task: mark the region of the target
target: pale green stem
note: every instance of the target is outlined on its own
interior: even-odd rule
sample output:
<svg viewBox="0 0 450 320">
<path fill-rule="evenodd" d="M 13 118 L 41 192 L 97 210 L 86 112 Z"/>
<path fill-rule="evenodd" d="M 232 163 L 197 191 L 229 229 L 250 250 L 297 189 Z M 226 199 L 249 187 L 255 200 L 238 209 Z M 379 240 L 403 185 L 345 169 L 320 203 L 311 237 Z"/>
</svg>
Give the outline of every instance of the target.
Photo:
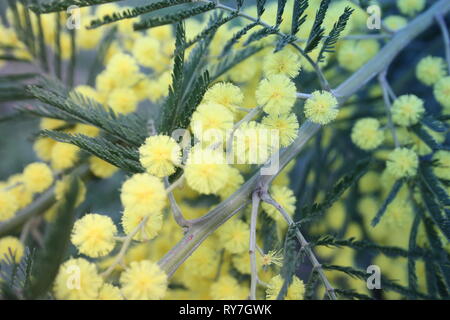
<svg viewBox="0 0 450 320">
<path fill-rule="evenodd" d="M 445 20 L 441 14 L 436 14 L 436 19 L 441 30 L 442 35 L 444 43 L 446 59 L 447 61 L 447 65 L 449 73 L 450 73 L 450 39 L 449 32 L 446 25 Z"/>
<path fill-rule="evenodd" d="M 268 193 L 261 194 L 261 200 L 273 206 L 281 213 L 283 217 L 290 227 L 295 228 L 295 234 L 301 246 L 301 249 L 304 250 L 314 269 L 319 275 L 326 289 L 326 291 L 330 299 L 335 300 L 337 299 L 334 289 L 331 284 L 328 280 L 318 260 L 312 250 L 309 244 L 301 232 L 298 226 L 297 227 L 291 217 L 280 204 L 275 201 Z"/>
<path fill-rule="evenodd" d="M 256 229 L 257 219 L 260 201 L 260 198 L 257 192 L 254 192 L 252 196 L 252 210 L 250 224 L 250 234 L 249 249 L 250 259 L 251 275 L 250 296 L 250 300 L 256 300 L 256 288 L 258 281 L 257 267 L 256 256 Z"/>
<path fill-rule="evenodd" d="M 107 278 L 114 270 L 120 263 L 122 263 L 127 251 L 131 244 L 134 237 L 145 225 L 149 218 L 149 216 L 146 216 L 132 231 L 126 236 L 124 240 L 121 248 L 119 252 L 110 266 L 101 275 L 102 277 Z"/>
</svg>

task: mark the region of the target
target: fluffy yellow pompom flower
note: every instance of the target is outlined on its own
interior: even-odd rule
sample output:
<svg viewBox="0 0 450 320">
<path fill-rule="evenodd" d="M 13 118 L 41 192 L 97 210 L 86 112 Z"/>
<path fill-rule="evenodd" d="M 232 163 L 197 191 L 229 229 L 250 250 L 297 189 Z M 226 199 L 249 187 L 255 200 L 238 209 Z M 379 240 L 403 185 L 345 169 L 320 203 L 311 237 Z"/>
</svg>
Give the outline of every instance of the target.
<svg viewBox="0 0 450 320">
<path fill-rule="evenodd" d="M 56 298 L 60 300 L 93 300 L 97 298 L 101 287 L 103 286 L 103 279 L 98 273 L 95 264 L 91 263 L 84 259 L 80 258 L 76 259 L 70 259 L 61 265 L 54 283 L 53 291 Z"/>
<path fill-rule="evenodd" d="M 409 16 L 413 16 L 422 11 L 424 8 L 426 4 L 426 0 L 397 0 L 397 6 L 400 12 L 405 15 Z"/>
<path fill-rule="evenodd" d="M 220 260 L 218 252 L 214 247 L 209 245 L 206 243 L 200 246 L 188 259 L 185 264 L 185 268 L 190 271 L 188 272 L 193 276 L 198 276 L 203 277 L 214 278 L 217 272 L 217 268 Z"/>
<path fill-rule="evenodd" d="M 15 213 L 18 209 L 18 205 L 17 200 L 13 195 L 13 193 L 9 191 L 5 191 L 0 189 L 0 221 L 4 221 L 9 219 L 13 217 Z"/>
<path fill-rule="evenodd" d="M 216 193 L 225 186 L 229 175 L 228 165 L 225 162 L 224 156 L 222 151 L 209 149 L 203 149 L 199 146 L 195 146 L 190 153 L 186 163 L 184 172 L 186 179 L 188 185 L 194 190 L 204 194 L 211 194 Z"/>
<path fill-rule="evenodd" d="M 218 231 L 220 242 L 228 252 L 235 254 L 243 253 L 244 251 L 248 250 L 250 230 L 249 229 L 249 225 L 240 219 L 234 218 L 225 223 Z"/>
<path fill-rule="evenodd" d="M 211 298 L 215 300 L 243 300 L 248 298 L 248 290 L 240 286 L 236 279 L 230 276 L 222 276 L 219 280 L 211 285 L 210 292 Z"/>
<path fill-rule="evenodd" d="M 157 178 L 148 174 L 136 174 L 131 177 L 122 185 L 121 194 L 121 201 L 125 208 L 137 213 L 150 214 L 156 214 L 161 213 L 166 204 L 166 194 L 164 186 L 160 179 Z"/>
<path fill-rule="evenodd" d="M 51 158 L 51 166 L 56 170 L 65 170 L 70 168 L 75 165 L 76 161 L 78 160 L 78 156 L 79 148 L 76 146 L 68 143 L 56 142 L 52 149 Z"/>
<path fill-rule="evenodd" d="M 292 113 L 293 114 L 271 115 L 266 116 L 262 120 L 262 124 L 269 129 L 278 130 L 279 137 L 281 146 L 286 147 L 290 145 L 297 137 L 298 133 L 299 125 L 296 115 Z"/>
<path fill-rule="evenodd" d="M 164 135 L 159 135 L 148 137 L 143 145 L 139 149 L 141 165 L 147 170 L 147 172 L 158 177 L 165 177 L 175 173 L 175 166 L 178 166 L 181 162 L 181 149 L 177 142 L 171 137 Z"/>
<path fill-rule="evenodd" d="M 386 26 L 391 30 L 396 31 L 400 30 L 402 28 L 407 25 L 408 22 L 407 19 L 399 15 L 392 15 L 387 17 L 383 20 L 383 21 L 385 25 Z"/>
<path fill-rule="evenodd" d="M 295 208 L 296 199 L 294 194 L 292 190 L 285 186 L 273 185 L 270 190 L 270 193 L 273 199 L 279 204 L 280 204 L 287 213 L 292 216 L 295 212 Z M 273 219 L 278 222 L 282 222 L 285 220 L 281 214 L 275 207 L 270 204 L 264 202 L 262 205 L 263 210 Z"/>
<path fill-rule="evenodd" d="M 23 182 L 23 175 L 13 175 L 8 180 L 7 192 L 9 192 L 11 199 L 15 202 L 17 206 L 17 210 L 23 209 L 30 204 L 33 200 L 33 192 L 26 188 L 25 184 Z"/>
<path fill-rule="evenodd" d="M 111 177 L 114 173 L 118 171 L 117 167 L 97 157 L 93 156 L 89 158 L 90 169 L 93 174 L 97 177 L 102 178 L 107 178 Z"/>
<path fill-rule="evenodd" d="M 71 92 L 69 93 L 69 97 L 73 99 L 75 101 L 79 101 L 79 100 L 76 95 L 81 95 L 85 98 L 87 98 L 99 103 L 101 102 L 101 99 L 99 93 L 93 88 L 89 86 L 85 85 L 79 85 Z"/>
<path fill-rule="evenodd" d="M 378 120 L 374 118 L 365 118 L 357 121 L 352 129 L 351 138 L 354 143 L 361 149 L 366 150 L 372 150 L 380 146 L 384 139 L 384 131 L 380 128 L 380 124 Z"/>
<path fill-rule="evenodd" d="M 375 40 L 369 39 L 367 40 L 353 40 L 345 41 L 339 48 L 337 58 L 340 66 L 346 70 L 354 72 L 358 69 L 373 57 L 379 50 L 379 43 Z"/>
<path fill-rule="evenodd" d="M 43 118 L 40 122 L 40 129 L 43 130 L 51 130 L 58 129 L 66 125 L 67 124 L 65 121 L 57 119 L 47 118 Z"/>
<path fill-rule="evenodd" d="M 120 280 L 122 293 L 126 299 L 133 300 L 158 300 L 164 297 L 166 293 L 168 283 L 167 276 L 161 268 L 155 263 L 148 260 L 137 262 L 132 262 L 129 267 L 121 274 Z"/>
<path fill-rule="evenodd" d="M 226 140 L 226 132 L 232 129 L 234 116 L 230 110 L 224 106 L 219 104 L 209 102 L 211 103 L 204 103 L 198 106 L 195 112 L 193 113 L 191 121 L 191 129 L 195 137 L 208 144 L 221 143 Z"/>
<path fill-rule="evenodd" d="M 215 84 L 207 90 L 204 96 L 203 101 L 206 103 L 214 103 L 222 105 L 229 109 L 230 111 L 234 112 L 236 107 L 240 106 L 243 102 L 244 96 L 240 88 L 231 83 L 221 82 Z"/>
<path fill-rule="evenodd" d="M 439 103 L 441 105 L 447 110 L 444 111 L 450 111 L 450 76 L 441 79 L 435 84 L 433 92 L 436 99 Z"/>
<path fill-rule="evenodd" d="M 110 284 L 106 283 L 105 283 L 100 290 L 98 296 L 96 300 L 124 300 L 119 288 Z"/>
<path fill-rule="evenodd" d="M 398 179 L 400 178 L 411 177 L 415 175 L 417 171 L 418 165 L 418 158 L 417 154 L 413 151 L 409 149 L 405 148 L 397 148 L 389 154 L 386 165 L 387 172 L 392 176 Z"/>
<path fill-rule="evenodd" d="M 294 78 L 300 73 L 301 63 L 299 57 L 290 50 L 289 49 L 285 49 L 275 53 L 271 53 L 267 54 L 264 60 L 263 66 L 263 70 L 266 76 L 279 75 L 284 75 L 290 78 Z"/>
<path fill-rule="evenodd" d="M 438 177 L 446 180 L 450 180 L 450 152 L 445 150 L 439 150 L 433 155 L 434 167 L 433 171 Z"/>
<path fill-rule="evenodd" d="M 428 56 L 422 59 L 421 59 L 416 68 L 416 75 L 417 79 L 426 85 L 430 86 L 434 84 L 447 75 L 447 68 L 445 60 L 439 57 Z"/>
<path fill-rule="evenodd" d="M 43 138 L 38 138 L 33 145 L 33 149 L 36 153 L 37 157 L 45 161 L 50 161 L 53 146 L 56 144 L 55 140 L 45 137 L 41 137 Z"/>
<path fill-rule="evenodd" d="M 118 88 L 113 90 L 109 96 L 108 100 L 108 104 L 116 113 L 127 114 L 135 111 L 139 102 L 135 93 L 132 89 L 128 88 Z"/>
<path fill-rule="evenodd" d="M 135 59 L 131 56 L 127 54 L 121 53 L 117 53 L 112 56 L 107 65 L 106 72 L 116 81 L 119 86 L 125 87 L 134 85 L 138 81 L 139 67 Z"/>
<path fill-rule="evenodd" d="M 23 180 L 25 185 L 27 189 L 34 193 L 41 192 L 45 190 L 50 187 L 53 182 L 53 174 L 50 168 L 44 163 L 37 162 L 27 165 L 23 173 Z"/>
<path fill-rule="evenodd" d="M 145 224 L 133 238 L 135 240 L 142 241 L 149 240 L 155 238 L 158 234 L 162 227 L 162 215 L 160 212 L 154 213 L 147 213 L 141 210 L 136 210 L 125 208 L 122 218 L 122 225 L 124 230 L 127 235 L 134 231 L 145 218 L 147 218 L 147 222 Z"/>
<path fill-rule="evenodd" d="M 425 111 L 423 104 L 423 100 L 414 95 L 402 95 L 395 100 L 392 106 L 391 113 L 392 111 L 392 118 L 395 124 L 402 126 L 410 126 L 416 124 L 420 119 Z"/>
<path fill-rule="evenodd" d="M 303 281 L 296 276 L 294 276 L 290 285 L 287 291 L 287 293 L 284 299 L 287 300 L 303 300 L 305 291 L 305 287 Z M 266 290 L 266 300 L 276 300 L 281 289 L 284 283 L 284 281 L 279 274 L 271 279 Z"/>
<path fill-rule="evenodd" d="M 3 260 L 10 260 L 12 254 L 16 263 L 19 263 L 24 253 L 24 247 L 21 241 L 17 238 L 10 236 L 6 236 L 8 237 L 0 238 L 0 262 Z"/>
<path fill-rule="evenodd" d="M 117 233 L 117 229 L 110 217 L 97 214 L 88 214 L 76 221 L 72 232 L 71 241 L 78 249 L 80 253 L 95 258 L 107 255 L 109 253 L 114 249 L 115 243 L 114 237 Z"/>
<path fill-rule="evenodd" d="M 325 91 L 316 91 L 311 94 L 311 97 L 307 99 L 304 107 L 304 111 L 305 115 L 310 121 L 323 125 L 327 124 L 334 120 L 337 116 L 339 111 L 338 108 L 338 102 L 336 98 L 329 92 Z"/>
<path fill-rule="evenodd" d="M 161 52 L 160 43 L 158 40 L 148 37 L 139 37 L 134 43 L 133 50 L 132 48 L 133 56 L 136 58 L 137 62 L 143 66 L 153 68 L 158 66 L 161 62 Z"/>
<path fill-rule="evenodd" d="M 224 200 L 234 193 L 243 183 L 244 179 L 240 173 L 238 169 L 237 169 L 230 166 L 228 168 L 228 177 L 225 185 L 220 189 L 218 193 L 220 197 Z"/>
<path fill-rule="evenodd" d="M 294 83 L 287 77 L 283 75 L 272 75 L 261 81 L 256 91 L 256 98 L 258 105 L 263 106 L 265 113 L 278 115 L 279 114 L 288 113 L 296 102 L 296 88 Z"/>
<path fill-rule="evenodd" d="M 233 154 L 236 158 L 236 164 L 263 164 L 269 157 L 274 148 L 279 148 L 279 142 L 269 129 L 262 124 L 258 123 L 255 121 L 250 121 L 240 125 L 238 129 L 234 132 L 233 139 Z"/>
</svg>

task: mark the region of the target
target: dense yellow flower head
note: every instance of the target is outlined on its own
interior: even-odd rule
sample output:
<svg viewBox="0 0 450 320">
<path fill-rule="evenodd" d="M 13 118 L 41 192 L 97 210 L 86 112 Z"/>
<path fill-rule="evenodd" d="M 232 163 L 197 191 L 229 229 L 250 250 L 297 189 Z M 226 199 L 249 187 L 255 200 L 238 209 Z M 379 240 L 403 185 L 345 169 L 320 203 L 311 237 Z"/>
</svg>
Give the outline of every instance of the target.
<svg viewBox="0 0 450 320">
<path fill-rule="evenodd" d="M 248 289 L 241 287 L 235 278 L 225 275 L 227 276 L 222 276 L 219 280 L 211 285 L 210 292 L 211 298 L 215 300 L 243 300 L 248 298 Z"/>
<path fill-rule="evenodd" d="M 53 174 L 50 168 L 44 163 L 37 162 L 27 165 L 23 173 L 23 181 L 27 189 L 34 193 L 41 192 L 47 189 L 52 185 L 53 181 Z"/>
<path fill-rule="evenodd" d="M 236 191 L 238 190 L 240 186 L 244 183 L 244 179 L 239 170 L 230 166 L 229 165 L 227 169 L 228 171 L 228 179 L 227 177 L 226 183 L 218 192 L 218 194 L 221 198 L 223 200 L 227 199 L 230 196 Z"/>
<path fill-rule="evenodd" d="M 47 137 L 41 137 L 37 139 L 36 140 L 33 145 L 33 149 L 37 156 L 39 158 L 45 161 L 50 161 L 51 157 L 52 149 L 56 142 L 52 139 Z"/>
<path fill-rule="evenodd" d="M 229 173 L 228 166 L 225 162 L 223 151 L 210 149 L 211 148 L 204 149 L 199 146 L 194 146 L 190 153 L 186 163 L 184 172 L 187 183 L 191 188 L 203 194 L 211 194 L 216 193 L 226 185 Z"/>
<path fill-rule="evenodd" d="M 450 75 L 439 80 L 434 86 L 433 92 L 436 99 L 439 103 L 439 104 L 443 106 L 445 112 L 449 113 L 450 109 Z"/>
<path fill-rule="evenodd" d="M 134 43 L 133 50 L 132 48 L 133 55 L 136 59 L 139 64 L 146 67 L 157 68 L 159 64 L 161 64 L 162 55 L 161 52 L 160 43 L 158 40 L 148 37 L 139 37 Z"/>
<path fill-rule="evenodd" d="M 352 129 L 351 138 L 354 143 L 361 149 L 366 150 L 371 150 L 375 149 L 381 145 L 384 139 L 384 131 L 380 128 L 380 124 L 378 120 L 374 118 L 365 118 L 357 121 Z"/>
<path fill-rule="evenodd" d="M 118 80 L 116 75 L 110 72 L 104 71 L 97 75 L 95 82 L 96 82 L 96 89 L 98 90 L 99 96 L 102 102 L 105 102 L 108 95 L 111 91 L 119 87 L 119 80 Z"/>
<path fill-rule="evenodd" d="M 208 103 L 204 103 L 198 106 L 195 112 L 193 113 L 190 126 L 193 133 L 196 138 L 208 144 L 223 143 L 226 139 L 226 133 L 232 129 L 234 116 L 232 112 L 225 106 L 215 103 L 210 102 Z"/>
<path fill-rule="evenodd" d="M 80 258 L 76 259 L 70 259 L 61 265 L 54 283 L 53 290 L 55 297 L 60 300 L 93 300 L 97 298 L 100 290 L 103 285 L 103 279 L 98 273 L 95 264 L 91 263 L 84 259 Z"/>
<path fill-rule="evenodd" d="M 215 103 L 227 107 L 230 111 L 234 112 L 236 107 L 240 107 L 243 102 L 244 96 L 240 88 L 236 86 L 231 83 L 225 82 L 220 82 L 215 84 L 207 90 L 202 100 L 206 103 Z"/>
<path fill-rule="evenodd" d="M 303 300 L 305 291 L 305 287 L 303 281 L 296 276 L 294 276 L 285 296 L 285 300 Z M 281 289 L 284 283 L 283 279 L 279 274 L 271 279 L 266 290 L 266 300 L 276 300 Z"/>
<path fill-rule="evenodd" d="M 270 188 L 270 193 L 272 197 L 277 203 L 281 205 L 284 210 L 291 216 L 295 213 L 295 208 L 296 199 L 293 191 L 286 186 L 275 185 Z M 262 209 L 273 219 L 279 223 L 281 223 L 285 221 L 281 213 L 272 205 L 264 202 L 262 205 Z"/>
<path fill-rule="evenodd" d="M 237 218 L 235 218 L 226 222 L 222 227 L 218 229 L 218 235 L 221 243 L 227 251 L 231 253 L 236 254 L 242 253 L 248 250 L 249 242 L 249 238 L 250 234 L 249 225 L 243 221 Z"/>
<path fill-rule="evenodd" d="M 426 4 L 426 0 L 397 0 L 397 6 L 401 13 L 408 16 L 413 16 L 420 12 L 424 9 Z"/>
<path fill-rule="evenodd" d="M 437 177 L 447 180 L 450 180 L 450 152 L 445 150 L 438 150 L 433 156 L 433 166 L 434 166 L 433 170 Z"/>
<path fill-rule="evenodd" d="M 425 111 L 423 100 L 412 94 L 410 95 L 403 95 L 397 98 L 394 102 L 391 109 L 392 115 L 392 119 L 394 123 L 403 126 L 410 126 L 416 124 L 421 118 Z"/>
<path fill-rule="evenodd" d="M 210 278 L 214 278 L 217 272 L 218 267 L 220 258 L 218 250 L 212 246 L 207 243 L 204 243 L 189 257 L 185 263 L 185 267 L 192 276 L 197 276 Z"/>
<path fill-rule="evenodd" d="M 311 94 L 311 97 L 306 100 L 304 108 L 304 112 L 306 117 L 312 122 L 324 125 L 329 123 L 334 120 L 337 116 L 339 111 L 338 108 L 338 102 L 336 98 L 329 92 L 325 91 L 316 91 Z"/>
<path fill-rule="evenodd" d="M 255 121 L 250 121 L 240 125 L 238 129 L 234 132 L 233 139 L 233 145 L 232 154 L 235 158 L 236 164 L 263 164 L 270 156 L 272 151 L 279 148 L 279 140 L 277 136 L 273 134 L 272 130 Z"/>
<path fill-rule="evenodd" d="M 90 50 L 94 49 L 98 45 L 102 38 L 104 29 L 100 28 L 92 29 L 87 29 L 87 24 L 82 27 L 77 29 L 76 36 L 76 42 L 77 46 L 81 48 L 81 49 Z M 90 21 L 96 18 L 87 14 L 83 16 L 83 21 Z"/>
<path fill-rule="evenodd" d="M 163 220 L 162 213 L 158 212 L 148 213 L 142 210 L 136 210 L 126 207 L 123 213 L 122 218 L 122 225 L 125 233 L 129 234 L 135 230 L 141 223 L 147 217 L 147 222 L 143 226 L 136 234 L 133 238 L 134 240 L 143 241 L 149 240 L 155 238 L 158 234 L 162 227 Z"/>
<path fill-rule="evenodd" d="M 289 78 L 283 75 L 272 75 L 261 81 L 256 91 L 256 97 L 258 105 L 263 106 L 264 111 L 269 114 L 275 114 L 275 115 L 287 113 L 291 110 L 296 101 L 296 93 L 297 93 L 295 85 Z"/>
<path fill-rule="evenodd" d="M 72 243 L 77 247 L 80 253 L 95 258 L 107 255 L 114 249 L 115 243 L 114 237 L 117 233 L 117 229 L 110 217 L 97 214 L 88 214 L 77 220 L 74 225 L 71 238 Z"/>
<path fill-rule="evenodd" d="M 374 171 L 369 171 L 363 176 L 359 179 L 358 183 L 359 191 L 363 193 L 371 193 L 376 191 L 379 190 L 380 186 L 380 175 Z"/>
<path fill-rule="evenodd" d="M 24 246 L 21 241 L 17 238 L 11 236 L 7 236 L 7 237 L 0 238 L 0 262 L 3 260 L 11 260 L 11 254 L 13 258 L 14 256 L 14 262 L 19 263 L 24 254 Z"/>
<path fill-rule="evenodd" d="M 57 119 L 49 118 L 42 118 L 40 122 L 40 129 L 43 130 L 53 130 L 58 129 L 63 127 L 68 124 L 65 121 Z"/>
<path fill-rule="evenodd" d="M 428 56 L 420 60 L 416 68 L 416 78 L 424 84 L 429 86 L 433 85 L 441 79 L 447 75 L 447 67 L 446 63 L 444 59 L 440 57 Z"/>
<path fill-rule="evenodd" d="M 105 283 L 101 288 L 99 292 L 98 296 L 96 300 L 124 300 L 119 288 L 108 283 Z"/>
<path fill-rule="evenodd" d="M 164 186 L 160 179 L 148 174 L 136 174 L 131 177 L 122 185 L 121 194 L 121 200 L 124 207 L 132 212 L 139 214 L 157 214 L 161 213 L 166 204 L 166 194 Z"/>
<path fill-rule="evenodd" d="M 7 191 L 3 190 L 0 189 L 0 221 L 4 221 L 9 219 L 12 218 L 18 209 L 18 204 L 16 199 L 11 191 Z"/>
<path fill-rule="evenodd" d="M 301 67 L 300 59 L 297 55 L 288 48 L 287 48 L 275 53 L 269 53 L 265 56 L 263 64 L 263 69 L 264 73 L 267 77 L 274 75 L 282 75 L 286 76 L 290 78 L 295 78 L 299 74 Z"/>
<path fill-rule="evenodd" d="M 293 112 L 289 114 L 273 115 L 269 115 L 263 118 L 261 123 L 266 127 L 270 129 L 278 130 L 279 138 L 281 147 L 287 147 L 297 138 L 298 134 L 299 124 L 296 116 Z"/>
<path fill-rule="evenodd" d="M 181 164 L 181 148 L 175 140 L 169 136 L 163 135 L 155 135 L 147 138 L 144 144 L 139 149 L 141 165 L 147 170 L 147 172 L 158 177 L 165 177 L 175 173 L 175 167 Z"/>
<path fill-rule="evenodd" d="M 149 99 L 153 102 L 155 102 L 159 100 L 168 94 L 169 87 L 172 82 L 172 78 L 170 72 L 164 72 L 163 74 L 159 76 L 157 80 L 150 81 L 148 89 Z"/>
<path fill-rule="evenodd" d="M 14 200 L 17 205 L 17 210 L 23 209 L 30 204 L 33 200 L 33 192 L 29 190 L 23 182 L 23 175 L 12 175 L 8 181 L 8 191 L 12 200 Z"/>
<path fill-rule="evenodd" d="M 340 66 L 345 69 L 352 72 L 357 70 L 374 56 L 376 55 L 379 50 L 379 44 L 376 40 L 369 39 L 365 40 L 347 40 L 342 43 L 338 50 L 337 58 Z"/>
<path fill-rule="evenodd" d="M 383 19 L 384 24 L 391 30 L 396 31 L 397 31 L 406 26 L 408 22 L 407 19 L 399 15 L 391 15 Z"/>
<path fill-rule="evenodd" d="M 128 88 L 117 88 L 112 91 L 109 96 L 108 100 L 108 104 L 111 108 L 113 110 L 117 113 L 126 114 L 133 112 L 137 109 L 138 103 L 139 102 L 135 93 L 132 89 Z"/>
<path fill-rule="evenodd" d="M 158 300 L 163 298 L 166 294 L 168 283 L 167 276 L 161 268 L 155 263 L 148 260 L 137 262 L 132 262 L 129 267 L 120 275 L 121 291 L 125 298 L 131 300 Z"/>
<path fill-rule="evenodd" d="M 417 154 L 413 151 L 409 149 L 405 148 L 397 148 L 389 154 L 388 159 L 386 165 L 387 172 L 398 179 L 400 178 L 411 177 L 415 175 L 417 171 L 418 165 L 418 158 Z"/>
<path fill-rule="evenodd" d="M 139 74 L 139 67 L 136 60 L 131 56 L 127 54 L 119 52 L 112 56 L 108 63 L 106 71 L 108 72 L 110 76 L 116 80 L 118 85 L 124 87 L 133 85 L 137 82 Z"/>
<path fill-rule="evenodd" d="M 110 163 L 103 160 L 95 156 L 91 156 L 89 159 L 90 169 L 93 174 L 97 177 L 102 178 L 108 178 L 118 171 L 118 168 Z"/>
<path fill-rule="evenodd" d="M 51 165 L 53 169 L 58 170 L 65 170 L 70 168 L 74 166 L 78 159 L 79 148 L 76 146 L 68 143 L 56 142 L 52 149 L 51 156 Z"/>
</svg>

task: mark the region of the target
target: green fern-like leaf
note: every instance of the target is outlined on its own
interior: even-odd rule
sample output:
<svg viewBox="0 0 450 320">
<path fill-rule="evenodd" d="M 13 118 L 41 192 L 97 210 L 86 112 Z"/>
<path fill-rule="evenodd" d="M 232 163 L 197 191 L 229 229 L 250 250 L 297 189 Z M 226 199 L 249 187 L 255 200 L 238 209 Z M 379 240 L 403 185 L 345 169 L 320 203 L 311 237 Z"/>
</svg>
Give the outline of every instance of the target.
<svg viewBox="0 0 450 320">
<path fill-rule="evenodd" d="M 97 5 L 110 3 L 122 1 L 123 0 L 54 0 L 49 2 L 41 3 L 37 3 L 30 5 L 30 9 L 37 13 L 43 14 L 48 13 L 56 12 L 65 11 L 71 6 L 85 7 Z"/>
<path fill-rule="evenodd" d="M 304 15 L 305 12 L 309 5 L 309 4 L 308 0 L 294 0 L 293 12 L 292 17 L 291 34 L 293 35 L 297 34 L 299 30 L 301 25 L 306 21 L 307 15 Z"/>
<path fill-rule="evenodd" d="M 308 53 L 314 50 L 318 45 L 322 39 L 324 34 L 325 30 L 322 25 L 324 20 L 331 0 L 322 0 L 319 8 L 316 14 L 314 23 L 308 38 L 307 43 L 305 47 L 305 53 Z"/>
<path fill-rule="evenodd" d="M 344 31 L 350 17 L 354 10 L 349 7 L 346 7 L 343 14 L 340 16 L 338 21 L 334 25 L 327 38 L 326 38 L 318 56 L 317 62 L 322 62 L 325 58 L 325 53 L 329 53 L 333 52 L 336 44 L 339 39 L 340 34 Z"/>
<path fill-rule="evenodd" d="M 97 28 L 104 25 L 116 22 L 122 20 L 135 18 L 141 15 L 149 13 L 157 10 L 174 6 L 181 4 L 188 3 L 192 2 L 192 0 L 163 0 L 161 1 L 154 2 L 148 5 L 134 7 L 130 9 L 126 9 L 119 12 L 96 19 L 90 22 L 89 29 Z"/>
<path fill-rule="evenodd" d="M 216 3 L 211 2 L 204 4 L 194 4 L 188 9 L 181 9 L 174 13 L 154 17 L 145 19 L 141 22 L 134 23 L 134 30 L 138 31 L 147 29 L 168 24 L 176 23 L 199 14 L 207 12 L 212 10 L 216 7 Z"/>
</svg>

